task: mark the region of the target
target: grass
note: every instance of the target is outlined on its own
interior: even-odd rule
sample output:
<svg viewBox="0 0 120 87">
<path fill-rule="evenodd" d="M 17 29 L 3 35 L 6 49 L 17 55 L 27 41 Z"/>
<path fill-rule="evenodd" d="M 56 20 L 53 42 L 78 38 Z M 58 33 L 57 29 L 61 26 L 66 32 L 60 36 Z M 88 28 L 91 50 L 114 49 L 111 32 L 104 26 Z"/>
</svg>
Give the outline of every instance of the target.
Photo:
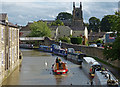
<svg viewBox="0 0 120 87">
<path fill-rule="evenodd" d="M 104 61 L 96 57 L 92 57 L 99 62 L 100 62 L 113 68 L 120 70 L 120 68 L 112 65 L 111 64 Z"/>
</svg>

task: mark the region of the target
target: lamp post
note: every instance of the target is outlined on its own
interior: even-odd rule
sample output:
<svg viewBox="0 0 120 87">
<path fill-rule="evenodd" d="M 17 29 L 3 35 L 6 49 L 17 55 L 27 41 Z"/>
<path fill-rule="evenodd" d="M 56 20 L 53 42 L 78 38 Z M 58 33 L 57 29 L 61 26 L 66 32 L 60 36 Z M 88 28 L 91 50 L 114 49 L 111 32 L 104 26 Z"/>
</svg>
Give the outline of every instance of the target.
<svg viewBox="0 0 120 87">
<path fill-rule="evenodd" d="M 61 48 L 61 42 L 62 44 L 61 40 L 59 42 Z"/>
</svg>

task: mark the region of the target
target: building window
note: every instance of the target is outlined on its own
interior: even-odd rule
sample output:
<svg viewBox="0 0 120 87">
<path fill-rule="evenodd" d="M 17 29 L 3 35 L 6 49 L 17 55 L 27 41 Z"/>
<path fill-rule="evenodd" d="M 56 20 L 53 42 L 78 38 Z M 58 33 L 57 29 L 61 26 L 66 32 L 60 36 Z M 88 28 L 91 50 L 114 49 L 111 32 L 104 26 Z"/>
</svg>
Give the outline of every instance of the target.
<svg viewBox="0 0 120 87">
<path fill-rule="evenodd" d="M 3 33 L 3 28 L 1 28 L 1 41 L 3 41 L 4 34 Z"/>
<path fill-rule="evenodd" d="M 11 48 L 9 48 L 9 66 L 10 68 L 11 56 Z"/>
<path fill-rule="evenodd" d="M 11 29 L 9 27 L 9 39 L 11 42 Z"/>
<path fill-rule="evenodd" d="M 14 39 L 14 30 L 12 30 L 12 42 Z"/>
<path fill-rule="evenodd" d="M 2 59 L 2 65 L 3 65 L 4 53 L 2 50 L 2 57 L 1 55 Z"/>
<path fill-rule="evenodd" d="M 14 48 L 12 48 L 12 63 L 14 63 Z"/>
</svg>

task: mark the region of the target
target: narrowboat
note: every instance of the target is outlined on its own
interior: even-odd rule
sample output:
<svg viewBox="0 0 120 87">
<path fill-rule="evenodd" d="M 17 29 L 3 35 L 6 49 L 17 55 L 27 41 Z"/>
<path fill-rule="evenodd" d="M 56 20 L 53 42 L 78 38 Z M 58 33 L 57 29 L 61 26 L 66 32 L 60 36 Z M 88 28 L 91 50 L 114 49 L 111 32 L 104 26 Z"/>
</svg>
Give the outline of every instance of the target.
<svg viewBox="0 0 120 87">
<path fill-rule="evenodd" d="M 83 57 L 83 68 L 87 70 L 86 71 L 89 75 L 90 73 L 90 76 L 94 78 L 95 74 L 95 69 L 96 71 L 100 69 L 101 69 L 101 64 L 98 63 L 94 58 L 90 57 Z"/>
<path fill-rule="evenodd" d="M 109 70 L 105 68 L 93 58 L 91 57 L 83 57 L 83 69 L 89 76 L 90 74 L 90 78 L 92 78 L 96 86 L 97 85 L 118 85 L 118 81 L 115 77 Z"/>
<path fill-rule="evenodd" d="M 39 48 L 40 51 L 51 52 L 52 52 L 52 48 L 53 47 L 49 46 L 40 45 Z"/>
<path fill-rule="evenodd" d="M 52 44 L 54 45 L 50 46 L 52 47 L 52 52 L 57 55 L 65 57 L 67 56 L 66 50 L 61 48 L 59 45 Z"/>
<path fill-rule="evenodd" d="M 66 63 L 62 62 L 55 62 L 52 66 L 52 70 L 54 75 L 58 75 L 67 74 L 68 73 L 68 69 L 66 65 Z"/>
<path fill-rule="evenodd" d="M 79 53 L 75 53 L 74 49 L 72 48 L 68 48 L 67 53 L 67 60 L 69 60 L 73 62 L 74 63 L 79 64 L 82 68 L 82 61 L 83 63 L 82 59 L 85 55 L 86 54 Z"/>
<path fill-rule="evenodd" d="M 20 44 L 20 46 L 19 44 L 20 48 L 32 49 L 34 48 L 34 45 L 32 44 Z"/>
</svg>

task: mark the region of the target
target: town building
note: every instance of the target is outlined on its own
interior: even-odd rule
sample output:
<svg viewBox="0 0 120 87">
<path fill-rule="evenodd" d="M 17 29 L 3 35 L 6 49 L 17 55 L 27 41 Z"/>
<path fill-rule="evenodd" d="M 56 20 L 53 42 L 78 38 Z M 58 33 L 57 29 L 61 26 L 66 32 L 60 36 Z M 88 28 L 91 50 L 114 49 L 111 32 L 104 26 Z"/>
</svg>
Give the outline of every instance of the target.
<svg viewBox="0 0 120 87">
<path fill-rule="evenodd" d="M 75 2 L 73 2 L 73 9 L 72 13 L 73 19 L 71 20 L 61 20 L 64 24 L 66 26 L 50 26 L 48 25 L 55 21 L 56 20 L 38 20 L 41 21 L 46 22 L 51 30 L 51 38 L 53 39 L 57 39 L 61 37 L 70 36 L 70 35 L 74 37 L 77 37 L 84 36 L 85 27 L 83 21 L 83 15 L 82 8 L 82 4 L 80 1 L 80 7 L 75 7 Z M 30 32 L 31 32 L 30 28 L 30 24 L 33 24 L 28 22 L 28 24 L 27 25 L 22 27 L 20 31 L 21 35 L 21 37 L 24 37 L 29 36 Z"/>
<path fill-rule="evenodd" d="M 2 84 L 2 83 L 11 73 L 18 65 L 19 63 L 19 30 L 17 25 L 15 25 L 8 21 L 8 17 L 6 13 L 2 13 L 1 15 L 0 13 L 0 84 Z"/>
<path fill-rule="evenodd" d="M 91 42 L 95 41 L 99 39 L 104 40 L 106 32 L 90 32 L 88 36 L 88 41 Z"/>
</svg>

